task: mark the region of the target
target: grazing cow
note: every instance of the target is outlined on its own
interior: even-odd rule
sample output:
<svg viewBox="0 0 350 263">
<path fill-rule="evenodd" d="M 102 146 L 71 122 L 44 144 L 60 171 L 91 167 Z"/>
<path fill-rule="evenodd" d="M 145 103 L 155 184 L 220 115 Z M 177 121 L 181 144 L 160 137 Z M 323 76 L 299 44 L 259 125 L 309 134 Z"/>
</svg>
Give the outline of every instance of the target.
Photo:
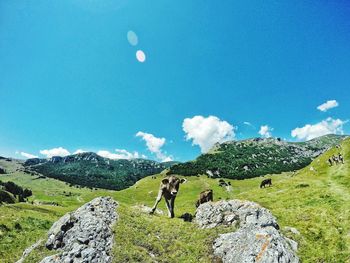
<svg viewBox="0 0 350 263">
<path fill-rule="evenodd" d="M 340 161 L 343 165 L 344 163 L 344 159 L 341 153 L 339 153 L 338 156 L 339 163 Z"/>
<path fill-rule="evenodd" d="M 332 158 L 333 162 L 337 165 L 339 162 L 339 160 L 337 156 L 333 155 Z"/>
<path fill-rule="evenodd" d="M 187 181 L 186 179 L 180 179 L 177 177 L 172 175 L 163 179 L 160 185 L 160 187 L 156 201 L 152 209 L 151 214 L 153 214 L 159 202 L 161 201 L 162 197 L 164 197 L 167 206 L 168 212 L 168 214 L 170 218 L 174 218 L 174 204 L 179 188 L 180 184 L 183 183 Z"/>
<path fill-rule="evenodd" d="M 265 179 L 261 182 L 260 187 L 260 188 L 264 187 L 265 189 L 266 185 L 272 186 L 272 180 L 270 179 Z"/>
<path fill-rule="evenodd" d="M 219 186 L 222 187 L 226 187 L 227 185 L 227 183 L 222 179 L 220 179 L 219 182 Z"/>
<path fill-rule="evenodd" d="M 207 203 L 205 202 L 213 201 L 213 190 L 211 189 L 207 189 L 209 190 L 206 190 L 200 193 L 199 199 L 197 201 L 195 205 L 198 208 L 200 204 Z"/>
<path fill-rule="evenodd" d="M 332 165 L 333 167 L 333 162 L 332 158 L 329 158 L 328 161 L 331 167 Z"/>
</svg>

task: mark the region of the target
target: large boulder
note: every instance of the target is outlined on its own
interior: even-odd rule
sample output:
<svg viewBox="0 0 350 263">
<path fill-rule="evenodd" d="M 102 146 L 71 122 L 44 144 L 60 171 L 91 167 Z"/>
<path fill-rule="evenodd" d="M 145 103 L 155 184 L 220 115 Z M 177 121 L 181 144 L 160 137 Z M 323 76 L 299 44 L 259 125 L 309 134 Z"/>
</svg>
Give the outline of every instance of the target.
<svg viewBox="0 0 350 263">
<path fill-rule="evenodd" d="M 46 246 L 49 249 L 59 249 L 61 253 L 44 258 L 40 263 L 77 262 L 108 263 L 112 261 L 111 254 L 113 239 L 113 235 L 112 226 L 118 218 L 116 211 L 118 204 L 110 197 L 99 197 L 82 206 L 74 212 L 67 214 L 57 221 L 53 225 L 49 231 Z"/>
<path fill-rule="evenodd" d="M 234 263 L 238 262 L 245 263 L 257 262 L 266 263 L 297 263 L 299 260 L 296 254 L 297 246 L 296 242 L 287 238 L 280 233 L 277 221 L 270 211 L 253 202 L 237 200 L 224 201 L 207 203 L 202 205 L 197 209 L 195 221 L 201 228 L 212 228 L 220 225 L 231 226 L 234 230 L 233 232 L 220 235 L 213 243 L 214 254 L 222 259 L 223 263 Z"/>
</svg>

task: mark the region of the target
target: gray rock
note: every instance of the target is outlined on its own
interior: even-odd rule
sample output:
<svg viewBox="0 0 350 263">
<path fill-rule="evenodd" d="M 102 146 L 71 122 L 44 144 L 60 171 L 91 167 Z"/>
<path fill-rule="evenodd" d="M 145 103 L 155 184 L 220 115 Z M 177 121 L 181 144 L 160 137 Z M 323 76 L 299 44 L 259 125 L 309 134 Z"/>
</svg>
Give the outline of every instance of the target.
<svg viewBox="0 0 350 263">
<path fill-rule="evenodd" d="M 207 203 L 203 204 L 197 209 L 195 221 L 201 228 L 212 228 L 220 225 L 229 226 L 237 226 L 238 230 L 225 234 L 220 235 L 213 243 L 214 255 L 221 258 L 224 263 L 249 263 L 253 262 L 270 263 L 295 263 L 299 262 L 296 252 L 298 244 L 294 241 L 285 237 L 280 233 L 277 221 L 270 211 L 253 202 L 237 200 L 224 201 Z"/>
<path fill-rule="evenodd" d="M 212 202 L 203 204 L 197 209 L 196 216 L 196 223 L 202 228 L 211 228 L 215 227 L 219 225 L 231 225 L 235 223 L 239 224 L 241 228 L 246 225 L 254 225 L 262 227 L 267 226 L 272 226 L 279 229 L 276 219 L 271 213 L 270 211 L 253 202 L 237 200 L 231 200 L 229 201 L 222 201 L 215 203 Z"/>
<path fill-rule="evenodd" d="M 116 211 L 118 204 L 110 197 L 99 197 L 82 206 L 74 212 L 67 214 L 57 221 L 53 225 L 49 231 L 46 246 L 49 249 L 58 249 L 59 253 L 55 255 L 44 258 L 40 263 L 56 263 L 60 262 L 77 263 L 89 262 L 104 263 L 108 263 L 112 261 L 110 256 L 113 243 L 113 235 L 112 226 L 118 218 Z"/>
</svg>

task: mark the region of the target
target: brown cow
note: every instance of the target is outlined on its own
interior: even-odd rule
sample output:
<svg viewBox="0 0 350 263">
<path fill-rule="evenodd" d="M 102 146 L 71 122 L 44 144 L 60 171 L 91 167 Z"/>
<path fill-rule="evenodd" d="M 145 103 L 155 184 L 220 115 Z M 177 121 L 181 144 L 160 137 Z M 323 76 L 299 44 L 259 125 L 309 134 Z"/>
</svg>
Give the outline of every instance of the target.
<svg viewBox="0 0 350 263">
<path fill-rule="evenodd" d="M 195 204 L 197 208 L 202 204 L 210 201 L 213 201 L 213 190 L 211 189 L 207 189 L 209 190 L 206 190 L 200 193 L 199 199 L 197 200 L 196 204 Z"/>
<path fill-rule="evenodd" d="M 168 176 L 162 180 L 156 201 L 152 209 L 151 213 L 153 214 L 159 202 L 161 201 L 162 197 L 164 197 L 167 206 L 169 217 L 172 218 L 174 217 L 174 205 L 175 199 L 179 189 L 180 184 L 185 182 L 188 180 L 184 179 L 179 179 L 178 177 L 174 176 Z"/>
</svg>

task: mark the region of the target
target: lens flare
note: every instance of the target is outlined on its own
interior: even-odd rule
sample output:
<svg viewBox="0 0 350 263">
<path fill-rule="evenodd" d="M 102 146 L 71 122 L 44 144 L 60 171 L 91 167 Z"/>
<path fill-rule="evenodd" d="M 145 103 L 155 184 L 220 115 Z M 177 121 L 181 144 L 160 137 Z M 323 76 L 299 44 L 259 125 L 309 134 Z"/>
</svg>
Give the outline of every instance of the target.
<svg viewBox="0 0 350 263">
<path fill-rule="evenodd" d="M 136 57 L 138 61 L 142 63 L 145 62 L 146 58 L 146 57 L 145 53 L 141 50 L 138 50 L 136 53 Z"/>
<path fill-rule="evenodd" d="M 130 45 L 135 46 L 138 44 L 138 37 L 134 31 L 131 30 L 127 32 L 127 39 Z"/>
</svg>

